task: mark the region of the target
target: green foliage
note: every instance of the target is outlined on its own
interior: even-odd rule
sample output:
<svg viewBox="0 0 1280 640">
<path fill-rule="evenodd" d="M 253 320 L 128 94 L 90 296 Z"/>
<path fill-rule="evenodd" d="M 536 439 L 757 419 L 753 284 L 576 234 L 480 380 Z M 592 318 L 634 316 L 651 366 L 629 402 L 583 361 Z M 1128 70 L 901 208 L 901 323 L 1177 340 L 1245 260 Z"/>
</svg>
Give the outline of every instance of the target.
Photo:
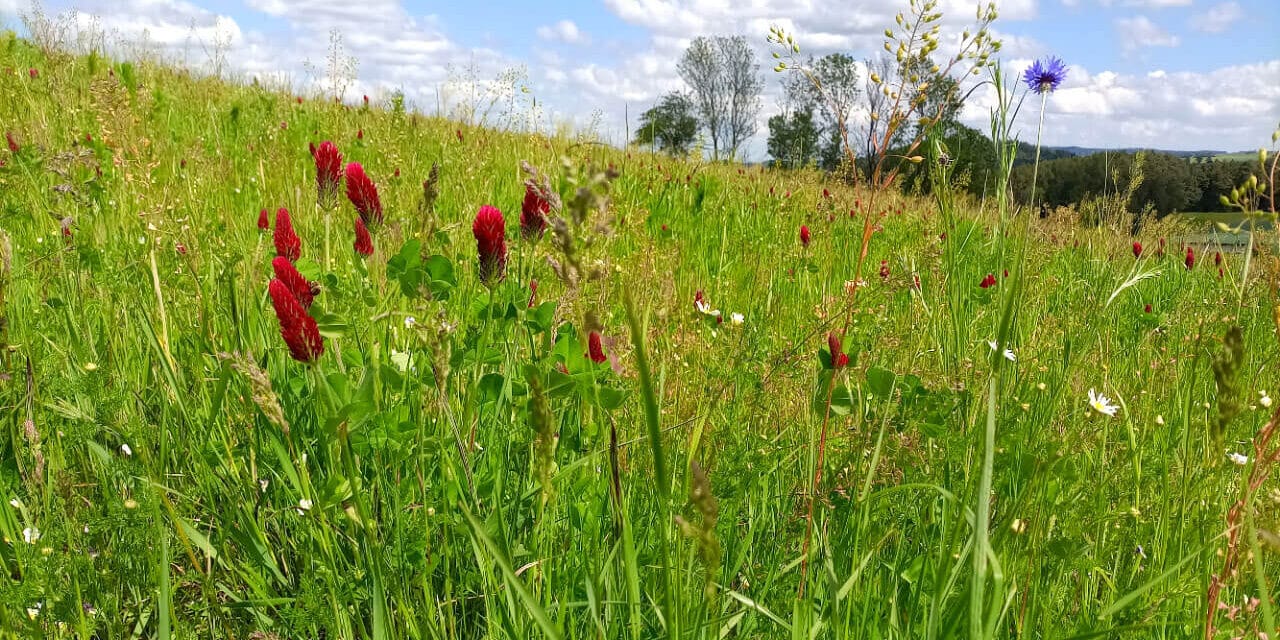
<svg viewBox="0 0 1280 640">
<path fill-rule="evenodd" d="M 698 121 L 695 115 L 695 106 L 688 96 L 674 92 L 664 95 L 656 105 L 643 113 L 632 143 L 653 146 L 668 154 L 678 156 L 688 153 L 697 139 Z"/>
<path fill-rule="evenodd" d="M 768 121 L 769 133 L 767 142 L 769 154 L 774 165 L 793 169 L 807 166 L 814 162 L 819 152 L 819 132 L 813 121 L 813 114 L 809 111 L 801 111 L 790 114 L 784 113 L 770 117 Z"/>
</svg>

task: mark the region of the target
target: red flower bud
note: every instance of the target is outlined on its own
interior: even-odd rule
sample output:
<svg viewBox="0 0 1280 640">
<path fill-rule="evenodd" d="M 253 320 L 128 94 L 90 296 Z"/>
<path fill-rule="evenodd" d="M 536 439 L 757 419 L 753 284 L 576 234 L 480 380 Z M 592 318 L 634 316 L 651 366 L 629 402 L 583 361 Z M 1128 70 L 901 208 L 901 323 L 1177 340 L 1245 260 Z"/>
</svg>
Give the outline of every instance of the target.
<svg viewBox="0 0 1280 640">
<path fill-rule="evenodd" d="M 997 281 L 994 275 L 989 273 L 983 279 L 980 283 L 980 287 L 984 289 L 991 287 L 996 285 Z"/>
<path fill-rule="evenodd" d="M 588 354 L 590 359 L 597 364 L 603 363 L 607 361 L 607 357 L 603 350 L 601 333 L 595 331 L 591 331 L 588 340 Z"/>
<path fill-rule="evenodd" d="M 257 226 L 260 231 L 267 231 L 270 227 L 269 214 L 268 209 L 264 208 L 260 211 L 257 223 Z"/>
<path fill-rule="evenodd" d="M 330 141 L 324 141 L 318 146 L 312 146 L 312 153 L 315 163 L 318 201 L 322 206 L 331 207 L 334 203 L 343 174 L 342 156 L 335 144 Z"/>
<path fill-rule="evenodd" d="M 536 298 L 538 286 L 538 283 L 536 279 L 531 279 L 529 286 L 530 294 L 527 307 L 532 309 L 536 303 Z"/>
<path fill-rule="evenodd" d="M 352 162 L 347 165 L 345 170 L 346 182 L 346 193 L 348 198 L 359 213 L 366 226 L 373 226 L 383 223 L 383 210 L 376 186 L 368 176 L 360 163 Z"/>
<path fill-rule="evenodd" d="M 522 236 L 527 239 L 536 239 L 541 237 L 547 225 L 547 216 L 551 207 L 550 202 L 543 198 L 531 182 L 527 182 L 525 196 L 521 206 L 520 224 Z"/>
<path fill-rule="evenodd" d="M 1144 313 L 1150 314 L 1152 311 L 1152 306 L 1150 303 L 1146 303 L 1144 307 Z"/>
<path fill-rule="evenodd" d="M 890 276 L 890 270 L 888 264 L 886 260 L 882 260 L 879 273 L 882 279 L 887 281 Z"/>
<path fill-rule="evenodd" d="M 269 292 L 281 329 L 281 335 L 289 349 L 291 357 L 300 362 L 308 363 L 316 360 L 324 353 L 323 342 L 316 322 L 306 311 L 286 285 L 278 279 L 273 279 L 269 285 Z"/>
<path fill-rule="evenodd" d="M 319 291 L 318 285 L 309 281 L 299 273 L 293 263 L 284 257 L 278 256 L 273 259 L 272 264 L 275 279 L 284 284 L 300 305 L 304 308 L 310 307 Z"/>
<path fill-rule="evenodd" d="M 1223 261 L 1222 255 L 1220 251 L 1216 251 L 1214 256 L 1215 266 L 1221 266 Z"/>
<path fill-rule="evenodd" d="M 16 140 L 11 132 L 6 132 L 5 135 L 9 151 L 14 154 L 16 154 L 20 151 L 20 147 Z"/>
<path fill-rule="evenodd" d="M 274 236 L 274 242 L 278 255 L 286 258 L 291 262 L 296 262 L 301 256 L 301 245 L 300 240 L 293 228 L 288 210 L 282 207 L 276 213 Z"/>
<path fill-rule="evenodd" d="M 809 246 L 811 239 L 811 235 L 810 231 L 807 226 L 803 225 L 800 228 L 800 239 L 803 246 L 807 248 Z"/>
<path fill-rule="evenodd" d="M 374 248 L 370 234 L 367 227 L 362 219 L 358 217 L 355 220 L 355 237 L 354 248 L 356 252 L 362 256 L 370 256 L 374 253 Z"/>
<path fill-rule="evenodd" d="M 842 369 L 848 365 L 849 359 L 848 355 L 843 352 L 842 348 L 841 339 L 834 331 L 828 334 L 828 344 L 830 355 L 830 364 L 833 369 Z"/>
<path fill-rule="evenodd" d="M 1133 254 L 1135 258 L 1141 258 L 1143 248 L 1140 242 L 1133 242 L 1132 248 Z"/>
<path fill-rule="evenodd" d="M 1194 269 L 1196 259 L 1195 258 L 1194 252 L 1191 246 L 1186 246 L 1186 253 L 1184 263 L 1187 269 Z"/>
<path fill-rule="evenodd" d="M 473 222 L 473 235 L 476 239 L 480 279 L 484 284 L 489 285 L 501 281 L 505 276 L 505 268 L 507 260 L 507 250 L 505 242 L 505 221 L 500 210 L 490 205 L 484 205 L 479 210 Z"/>
</svg>

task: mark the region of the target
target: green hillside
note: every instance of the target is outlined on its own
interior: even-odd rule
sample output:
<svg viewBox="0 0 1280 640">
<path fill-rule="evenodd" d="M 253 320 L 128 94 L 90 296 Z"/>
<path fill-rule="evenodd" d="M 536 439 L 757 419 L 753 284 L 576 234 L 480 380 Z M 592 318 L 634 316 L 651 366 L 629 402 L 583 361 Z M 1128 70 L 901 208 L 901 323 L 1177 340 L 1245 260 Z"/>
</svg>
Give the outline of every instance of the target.
<svg viewBox="0 0 1280 640">
<path fill-rule="evenodd" d="M 525 135 L 205 79 L 166 67 L 42 53 L 10 34 L 0 49 L 0 123 L 11 144 L 0 155 L 0 551 L 0 636 L 27 638 L 965 638 L 975 602 L 989 638 L 1203 638 L 1212 576 L 1223 575 L 1216 637 L 1254 637 L 1271 623 L 1280 564 L 1274 547 L 1280 488 L 1257 451 L 1273 451 L 1277 360 L 1275 232 L 1261 233 L 1244 281 L 1245 257 L 1197 245 L 1190 269 L 1171 222 L 1149 224 L 1136 240 L 1113 230 L 1078 227 L 1071 215 L 1000 220 L 992 202 L 960 201 L 958 216 L 941 215 L 937 202 L 849 186 L 825 175 L 673 159 L 569 137 Z M 362 217 L 347 196 L 352 170 L 332 201 L 320 196 L 311 145 L 328 140 L 369 174 L 381 203 Z M 547 178 L 550 229 L 536 233 L 536 207 L 521 226 L 525 162 Z M 356 220 L 369 227 L 372 255 L 357 254 Z M 1004 308 L 1013 311 L 1004 344 L 992 347 Z M 299 241 L 296 256 L 277 209 L 286 208 Z"/>
</svg>

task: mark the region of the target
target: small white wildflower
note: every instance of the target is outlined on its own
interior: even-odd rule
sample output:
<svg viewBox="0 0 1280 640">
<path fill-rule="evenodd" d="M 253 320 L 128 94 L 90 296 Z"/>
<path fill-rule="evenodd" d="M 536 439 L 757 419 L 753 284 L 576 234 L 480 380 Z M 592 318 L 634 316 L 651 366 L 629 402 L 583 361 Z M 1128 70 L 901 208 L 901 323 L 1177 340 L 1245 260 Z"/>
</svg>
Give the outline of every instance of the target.
<svg viewBox="0 0 1280 640">
<path fill-rule="evenodd" d="M 42 244 L 43 242 L 44 241 L 42 235 L 41 237 L 37 237 L 36 240 L 37 244 Z"/>
<path fill-rule="evenodd" d="M 28 527 L 23 529 L 22 533 L 24 542 L 28 544 L 35 544 L 41 537 L 41 533 L 37 527 Z"/>
<path fill-rule="evenodd" d="M 145 245 L 146 243 L 146 238 L 144 237 L 139 237 L 137 242 L 141 245 Z"/>
<path fill-rule="evenodd" d="M 1110 399 L 1100 393 L 1096 393 L 1094 389 L 1090 388 L 1088 392 L 1090 406 L 1095 411 L 1109 417 L 1114 417 L 1118 409 L 1118 407 L 1110 403 Z"/>
<path fill-rule="evenodd" d="M 31 620 L 35 620 L 39 615 L 43 607 L 43 603 L 36 603 L 35 607 L 30 607 L 26 608 L 27 617 Z"/>
<path fill-rule="evenodd" d="M 1265 408 L 1270 408 L 1272 405 L 1272 399 L 1268 394 L 1267 396 L 1264 391 L 1260 398 L 1259 403 Z"/>
<path fill-rule="evenodd" d="M 1240 466 L 1248 465 L 1248 457 L 1242 454 L 1233 452 L 1227 455 L 1228 459 L 1233 463 Z"/>
<path fill-rule="evenodd" d="M 267 491 L 269 484 L 269 479 L 265 478 L 259 479 L 260 490 L 265 493 Z"/>
<path fill-rule="evenodd" d="M 733 312 L 730 316 L 731 323 L 735 325 L 740 325 L 744 324 L 745 319 L 743 314 L 737 312 Z"/>
<path fill-rule="evenodd" d="M 157 229 L 156 225 L 153 223 L 148 222 L 147 229 L 151 231 L 156 231 Z"/>
<path fill-rule="evenodd" d="M 404 319 L 404 325 L 405 329 L 412 329 L 417 323 L 416 318 L 412 316 L 406 316 Z"/>
<path fill-rule="evenodd" d="M 122 454 L 126 456 L 132 456 L 132 451 L 128 444 L 122 444 L 120 448 Z"/>
<path fill-rule="evenodd" d="M 300 511 L 308 511 L 312 508 L 313 504 L 312 500 L 305 498 L 299 499 L 298 507 Z"/>
<path fill-rule="evenodd" d="M 1013 351 L 1009 349 L 1003 349 L 1003 356 L 1008 360 L 1015 363 L 1017 359 Z M 999 351 L 999 343 L 993 340 L 987 342 L 989 346 L 993 351 Z"/>
<path fill-rule="evenodd" d="M 17 508 L 21 508 L 22 504 L 20 500 L 15 497 L 9 501 L 10 506 Z"/>
<path fill-rule="evenodd" d="M 1164 419 L 1162 415 L 1158 414 L 1155 419 L 1155 423 L 1158 425 L 1163 426 L 1165 423 Z"/>
</svg>

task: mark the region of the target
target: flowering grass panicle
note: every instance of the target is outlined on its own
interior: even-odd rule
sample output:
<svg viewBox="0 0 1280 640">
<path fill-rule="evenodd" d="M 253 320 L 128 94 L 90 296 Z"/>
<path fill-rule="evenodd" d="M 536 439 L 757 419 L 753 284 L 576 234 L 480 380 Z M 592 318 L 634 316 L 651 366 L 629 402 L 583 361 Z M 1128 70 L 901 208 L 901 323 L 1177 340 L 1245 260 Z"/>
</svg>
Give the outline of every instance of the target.
<svg viewBox="0 0 1280 640">
<path fill-rule="evenodd" d="M 363 219 L 356 216 L 354 225 L 355 227 L 355 233 L 354 250 L 360 255 L 366 257 L 371 256 L 374 251 L 374 246 L 368 229 Z"/>
<path fill-rule="evenodd" d="M 1050 56 L 1036 61 L 1024 72 L 1023 79 L 1029 90 L 1039 94 L 1050 93 L 1057 90 L 1067 75 L 1067 67 L 1062 60 L 1054 56 Z"/>
<path fill-rule="evenodd" d="M 332 206 L 336 199 L 339 186 L 343 176 L 343 157 L 334 143 L 326 140 L 312 150 L 316 170 L 317 196 L 320 204 L 327 207 Z"/>
<path fill-rule="evenodd" d="M 345 172 L 347 196 L 363 220 L 366 226 L 375 226 L 381 224 L 383 220 L 383 209 L 376 186 L 369 177 L 360 163 L 352 162 L 346 166 Z"/>
<path fill-rule="evenodd" d="M 310 308 L 316 296 L 319 292 L 319 286 L 309 281 L 297 271 L 293 263 L 283 256 L 278 256 L 273 259 L 272 264 L 275 278 L 284 284 L 303 308 Z"/>
<path fill-rule="evenodd" d="M 278 256 L 286 257 L 290 262 L 295 262 L 301 257 L 301 244 L 300 239 L 294 231 L 290 215 L 287 209 L 282 207 L 276 213 L 274 235 L 274 241 Z"/>
<path fill-rule="evenodd" d="M 500 210 L 490 205 L 484 205 L 479 210 L 473 222 L 473 232 L 477 245 L 480 280 L 487 285 L 491 285 L 504 279 L 508 254 L 505 239 L 505 221 Z"/>
<path fill-rule="evenodd" d="M 526 193 L 521 207 L 520 224 L 522 236 L 527 239 L 539 239 L 543 234 L 547 226 L 547 216 L 551 209 L 550 203 L 540 195 L 532 183 L 526 183 Z"/>
<path fill-rule="evenodd" d="M 269 285 L 269 292 L 280 325 L 281 335 L 289 349 L 291 357 L 299 362 L 310 363 L 318 359 L 324 352 L 323 341 L 319 333 L 316 321 L 310 316 L 285 283 L 278 279 L 273 279 Z"/>
</svg>

